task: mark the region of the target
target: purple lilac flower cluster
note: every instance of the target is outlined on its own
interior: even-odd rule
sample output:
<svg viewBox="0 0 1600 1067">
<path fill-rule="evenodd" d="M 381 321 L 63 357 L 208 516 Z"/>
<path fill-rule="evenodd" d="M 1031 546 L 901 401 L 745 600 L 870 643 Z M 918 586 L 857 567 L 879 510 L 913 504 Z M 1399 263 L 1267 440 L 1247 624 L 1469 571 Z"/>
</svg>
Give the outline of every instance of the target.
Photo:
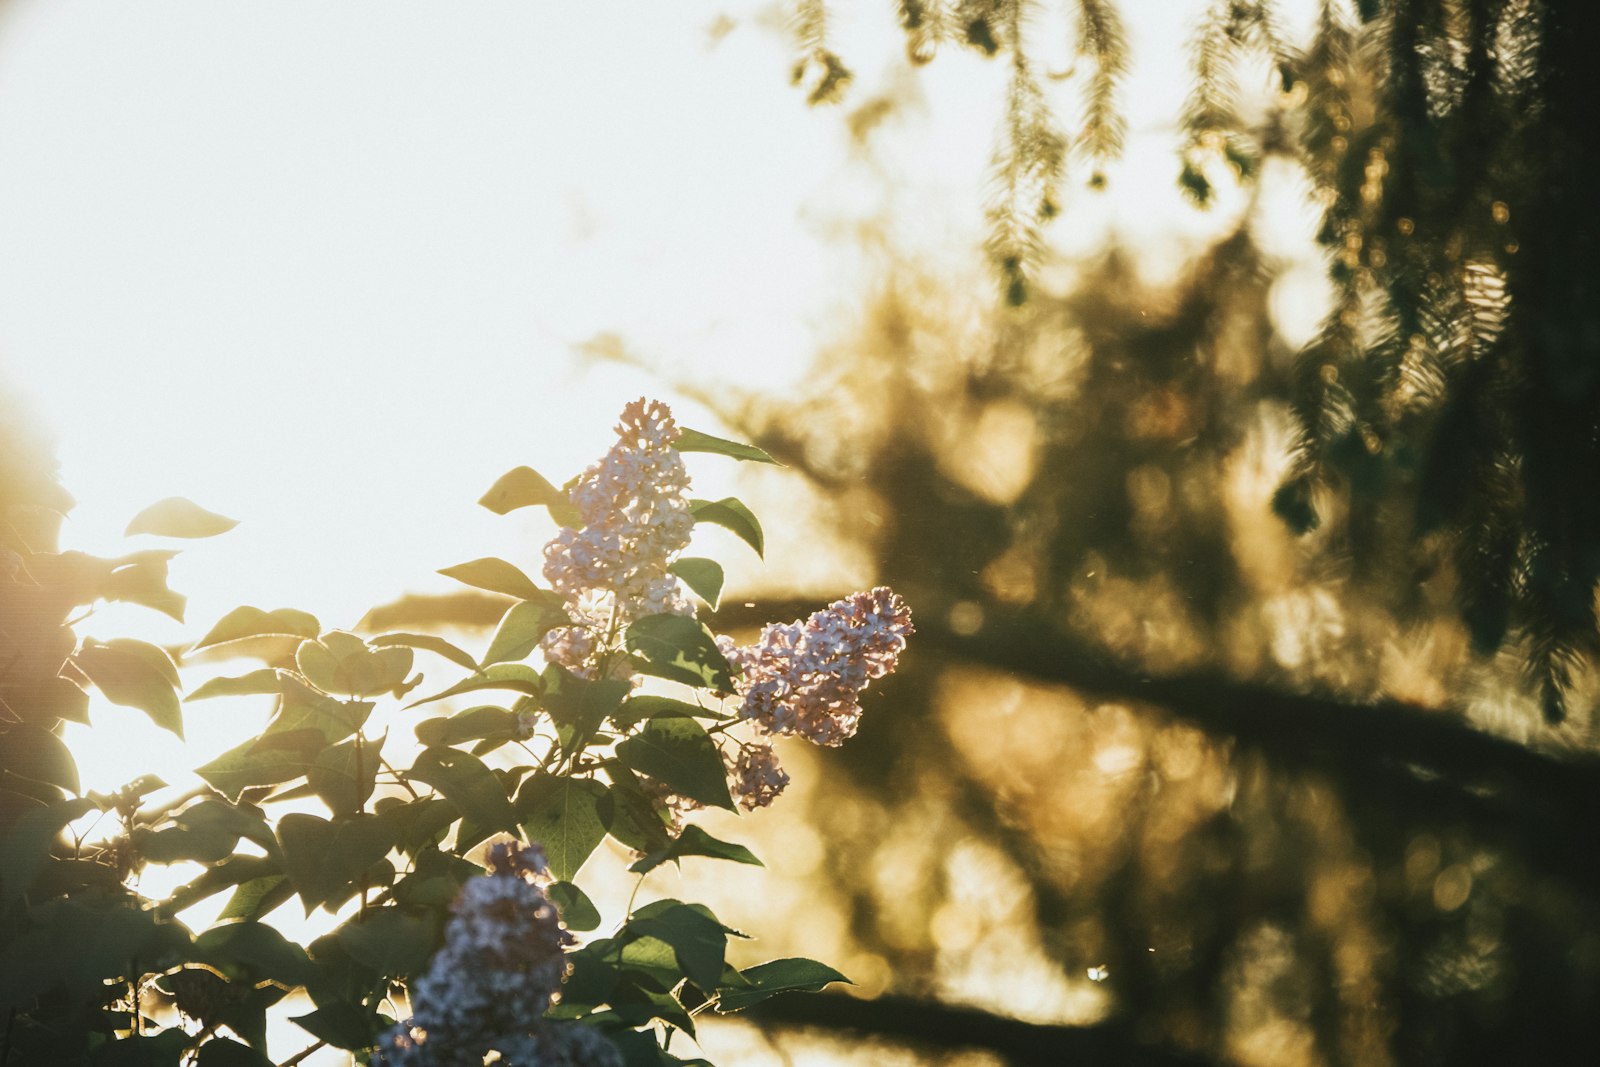
<svg viewBox="0 0 1600 1067">
<path fill-rule="evenodd" d="M 411 988 L 413 1016 L 387 1033 L 378 1062 L 388 1067 L 480 1067 L 491 1050 L 509 1067 L 555 1064 L 576 1067 L 622 1067 L 618 1049 L 590 1026 L 545 1024 L 541 1019 L 565 978 L 567 967 L 564 950 L 570 939 L 539 883 L 549 873 L 542 849 L 505 842 L 490 849 L 488 876 L 467 881 L 453 905 L 443 945 Z"/>
<path fill-rule="evenodd" d="M 669 566 L 688 543 L 694 522 L 687 494 L 691 483 L 675 443 L 681 434 L 667 405 L 642 398 L 625 406 L 616 429 L 618 440 L 604 457 L 584 472 L 569 494 L 583 524 L 580 528 L 565 527 L 545 548 L 544 576 L 563 597 L 574 626 L 555 629 L 543 640 L 544 655 L 551 661 L 585 676 L 591 673 L 593 656 L 607 632 L 619 632 L 637 618 L 658 614 L 692 615 L 693 607 Z"/>
<path fill-rule="evenodd" d="M 723 760 L 728 771 L 730 793 L 748 812 L 770 805 L 791 781 L 790 777 L 781 767 L 770 741 L 758 740 L 740 745 L 734 753 L 723 750 Z"/>
<path fill-rule="evenodd" d="M 739 717 L 755 722 L 763 732 L 775 735 L 798 735 L 820 745 L 836 746 L 855 734 L 860 716 L 859 694 L 874 680 L 892 673 L 913 629 L 910 611 L 904 601 L 887 587 L 878 587 L 835 602 L 802 622 L 767 625 L 756 645 L 736 646 L 727 638 L 718 639 L 725 656 L 738 672 L 735 694 L 740 700 Z"/>
</svg>

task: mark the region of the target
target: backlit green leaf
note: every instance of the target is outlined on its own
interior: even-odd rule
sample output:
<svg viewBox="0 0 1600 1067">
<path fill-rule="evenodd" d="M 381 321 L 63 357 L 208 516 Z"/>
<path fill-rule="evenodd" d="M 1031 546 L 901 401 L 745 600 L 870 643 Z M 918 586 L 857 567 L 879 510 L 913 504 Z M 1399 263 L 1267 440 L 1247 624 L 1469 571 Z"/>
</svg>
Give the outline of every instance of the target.
<svg viewBox="0 0 1600 1067">
<path fill-rule="evenodd" d="M 557 879 L 570 882 L 604 837 L 610 822 L 609 789 L 596 780 L 539 775 L 525 783 L 517 796 L 516 807 L 526 839 L 541 845 Z"/>
<path fill-rule="evenodd" d="M 434 652 L 452 662 L 469 670 L 475 670 L 477 665 L 469 653 L 449 642 L 435 636 L 406 633 L 390 633 L 371 638 L 369 644 L 376 647 L 402 646 Z"/>
<path fill-rule="evenodd" d="M 784 958 L 747 968 L 740 973 L 749 982 L 749 986 L 734 989 L 724 988 L 719 995 L 717 1009 L 721 1013 L 741 1010 L 781 992 L 792 991 L 816 992 L 833 982 L 851 984 L 849 979 L 834 969 L 816 961 L 804 958 Z"/>
<path fill-rule="evenodd" d="M 21 724 L 11 727 L 0 734 L 0 768 L 33 781 L 51 784 L 74 793 L 80 790 L 79 774 L 73 756 L 64 742 L 49 731 L 37 726 Z"/>
<path fill-rule="evenodd" d="M 720 753 L 703 726 L 694 720 L 685 718 L 656 718 L 648 721 L 637 733 L 618 744 L 616 750 L 619 760 L 634 771 L 657 779 L 675 792 L 708 805 L 734 810 L 727 784 L 726 772 Z"/>
<path fill-rule="evenodd" d="M 653 615 L 639 619 L 630 625 L 625 636 L 625 646 L 643 660 L 642 670 L 685 684 L 725 692 L 735 689 L 731 670 L 710 631 L 701 623 L 689 617 L 676 615 Z"/>
<path fill-rule="evenodd" d="M 70 822 L 95 809 L 95 803 L 87 798 L 58 801 L 49 805 L 34 808 L 23 814 L 0 840 L 0 910 L 21 899 L 48 860 L 51 843 Z"/>
<path fill-rule="evenodd" d="M 411 648 L 400 646 L 373 649 L 356 635 L 333 630 L 314 640 L 303 641 L 296 652 L 296 665 L 308 681 L 326 693 L 355 697 L 376 695 L 396 689 L 403 684 L 412 667 L 414 656 Z"/>
<path fill-rule="evenodd" d="M 330 911 L 355 892 L 355 880 L 385 856 L 396 842 L 395 828 L 376 815 L 341 816 L 331 821 L 300 813 L 291 813 L 283 817 L 278 826 L 278 838 L 284 859 L 285 872 L 304 902 L 307 914 L 319 904 L 326 904 Z"/>
<path fill-rule="evenodd" d="M 282 672 L 267 667 L 239 676 L 210 678 L 185 697 L 186 702 L 222 696 L 276 694 L 284 691 L 284 678 Z"/>
<path fill-rule="evenodd" d="M 624 928 L 623 935 L 630 938 L 637 936 L 653 937 L 671 946 L 680 971 L 702 989 L 709 992 L 717 988 L 723 971 L 727 937 L 726 929 L 705 908 L 670 900 L 656 901 L 637 910 Z M 628 957 L 626 948 L 622 959 L 627 962 Z"/>
<path fill-rule="evenodd" d="M 215 926 L 196 937 L 194 944 L 194 960 L 212 965 L 230 975 L 237 974 L 254 980 L 271 979 L 290 985 L 300 985 L 309 976 L 311 964 L 304 950 L 273 927 L 263 923 L 248 921 Z"/>
<path fill-rule="evenodd" d="M 169 497 L 152 504 L 137 514 L 130 522 L 124 536 L 143 534 L 182 538 L 205 538 L 225 533 L 238 525 L 238 521 L 207 510 L 183 497 Z"/>
<path fill-rule="evenodd" d="M 515 736 L 518 726 L 518 717 L 506 709 L 493 706 L 478 706 L 461 712 L 453 716 L 428 719 L 416 724 L 414 731 L 418 739 L 426 746 L 448 746 L 471 740 L 491 738 L 508 738 Z"/>
<path fill-rule="evenodd" d="M 198 649 L 234 641 L 263 636 L 290 636 L 304 639 L 316 637 L 320 631 L 320 624 L 314 615 L 294 609 L 284 608 L 267 611 L 245 604 L 224 615 L 192 648 Z"/>
<path fill-rule="evenodd" d="M 668 568 L 689 586 L 691 590 L 715 610 L 724 584 L 724 572 L 722 567 L 713 560 L 696 557 L 681 557 Z"/>
<path fill-rule="evenodd" d="M 690 824 L 685 826 L 682 832 L 670 845 L 652 852 L 630 866 L 629 871 L 636 873 L 645 873 L 668 861 L 676 862 L 686 856 L 700 856 L 722 859 L 757 866 L 765 866 L 750 850 L 741 845 L 716 838 L 696 825 Z"/>
<path fill-rule="evenodd" d="M 691 509 L 697 523 L 710 523 L 724 527 L 749 544 L 760 556 L 764 556 L 764 535 L 759 522 L 749 508 L 736 498 L 728 497 L 717 501 L 691 500 Z"/>
<path fill-rule="evenodd" d="M 612 718 L 619 728 L 625 728 L 646 719 L 660 717 L 667 718 L 682 717 L 721 720 L 729 717 L 726 713 L 683 701 L 649 694 L 628 697 L 616 710 Z"/>
<path fill-rule="evenodd" d="M 404 977 L 420 972 L 434 948 L 438 934 L 437 921 L 424 914 L 416 914 L 402 908 L 386 907 L 372 910 L 347 922 L 338 932 L 339 941 L 352 958 L 386 977 Z"/>
<path fill-rule="evenodd" d="M 486 557 L 442 569 L 436 572 L 470 586 L 522 599 L 536 599 L 542 592 L 531 579 L 513 564 L 498 558 Z"/>
<path fill-rule="evenodd" d="M 529 467 L 519 466 L 499 478 L 491 488 L 479 501 L 481 505 L 501 516 L 520 507 L 543 505 L 553 517 L 560 525 L 576 527 L 581 521 L 576 510 L 570 503 L 565 493 Z"/>
<path fill-rule="evenodd" d="M 557 907 L 565 926 L 574 931 L 583 932 L 597 929 L 601 922 L 601 916 L 594 904 L 580 888 L 568 881 L 557 881 L 546 888 L 546 895 Z"/>
<path fill-rule="evenodd" d="M 485 666 L 504 661 L 519 661 L 525 659 L 549 631 L 570 621 L 565 611 L 562 599 L 556 593 L 535 590 L 536 597 L 512 605 L 501 619 L 482 662 Z"/>
<path fill-rule="evenodd" d="M 455 805 L 464 816 L 484 826 L 513 833 L 517 833 L 517 818 L 499 778 L 476 757 L 452 748 L 434 747 L 420 752 L 406 777 L 436 789 Z"/>
<path fill-rule="evenodd" d="M 524 663 L 502 663 L 488 666 L 478 675 L 464 680 L 436 694 L 412 702 L 406 707 L 413 707 L 469 692 L 489 689 L 506 690 L 536 696 L 542 693 L 543 689 L 539 673 Z"/>
<path fill-rule="evenodd" d="M 758 447 L 717 437 L 686 427 L 681 429 L 680 436 L 673 446 L 680 452 L 694 452 L 718 454 L 731 457 L 738 460 L 778 464 L 765 450 Z"/>
<path fill-rule="evenodd" d="M 182 718 L 177 692 L 179 681 L 175 666 L 163 650 L 145 642 L 122 638 L 103 643 L 88 639 L 73 657 L 73 662 L 113 703 L 137 708 L 145 712 L 155 724 L 183 738 Z"/>
</svg>

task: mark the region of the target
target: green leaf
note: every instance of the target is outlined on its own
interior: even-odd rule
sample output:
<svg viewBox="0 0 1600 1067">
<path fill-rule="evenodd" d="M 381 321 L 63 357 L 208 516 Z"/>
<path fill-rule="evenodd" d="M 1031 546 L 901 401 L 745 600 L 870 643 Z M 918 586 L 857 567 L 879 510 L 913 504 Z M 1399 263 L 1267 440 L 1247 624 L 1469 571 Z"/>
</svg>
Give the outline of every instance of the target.
<svg viewBox="0 0 1600 1067">
<path fill-rule="evenodd" d="M 258 920 L 285 902 L 294 895 L 294 888 L 287 878 L 281 875 L 269 875 L 241 882 L 218 917 L 218 921 L 241 920 Z"/>
<path fill-rule="evenodd" d="M 602 919 L 598 910 L 586 894 L 574 884 L 568 881 L 558 881 L 545 888 L 546 896 L 556 905 L 565 926 L 569 929 L 581 932 L 591 931 L 599 927 Z"/>
<path fill-rule="evenodd" d="M 624 928 L 623 935 L 630 938 L 637 936 L 652 937 L 671 945 L 679 970 L 704 991 L 709 992 L 717 988 L 724 968 L 727 932 L 720 922 L 703 906 L 685 904 L 672 900 L 656 901 L 637 910 Z M 624 948 L 622 959 L 625 964 L 629 962 L 628 949 Z"/>
<path fill-rule="evenodd" d="M 73 756 L 64 742 L 48 730 L 32 725 L 20 724 L 0 733 L 0 767 L 26 779 L 58 786 L 75 794 L 80 791 L 79 775 Z"/>
<path fill-rule="evenodd" d="M 230 975 L 255 980 L 275 980 L 291 986 L 303 984 L 310 974 L 311 964 L 304 950 L 271 926 L 258 922 L 249 921 L 218 925 L 199 935 L 194 941 L 193 954 L 194 961 L 209 964 Z"/>
<path fill-rule="evenodd" d="M 414 914 L 397 906 L 368 910 L 365 916 L 353 918 L 338 930 L 339 941 L 352 958 L 388 978 L 406 977 L 421 971 L 434 949 L 438 936 L 437 921 L 424 914 Z"/>
<path fill-rule="evenodd" d="M 618 727 L 626 728 L 644 720 L 654 718 L 704 718 L 722 721 L 730 717 L 725 713 L 675 699 L 652 695 L 638 695 L 630 698 L 623 702 L 612 717 Z"/>
<path fill-rule="evenodd" d="M 282 882 L 277 861 L 268 857 L 244 855 L 234 855 L 207 869 L 191 881 L 173 891 L 160 905 L 161 914 L 168 916 L 176 915 L 199 901 L 207 899 L 222 891 L 256 880 Z M 272 847 L 276 852 L 276 841 Z"/>
<path fill-rule="evenodd" d="M 156 725 L 183 737 L 182 715 L 176 690 L 180 684 L 175 666 L 165 652 L 157 646 L 131 639 L 122 638 L 103 643 L 87 639 L 71 660 L 101 691 L 111 702 L 143 710 Z"/>
<path fill-rule="evenodd" d="M 699 557 L 682 557 L 672 564 L 669 570 L 684 581 L 690 589 L 715 610 L 724 584 L 724 572 L 722 567 L 713 560 Z"/>
<path fill-rule="evenodd" d="M 665 819 L 670 818 L 644 792 L 637 776 L 620 762 L 606 769 L 612 781 L 613 815 L 609 833 L 616 840 L 628 848 L 641 853 L 649 853 L 670 843 L 671 837 Z"/>
<path fill-rule="evenodd" d="M 502 617 L 482 662 L 484 666 L 498 662 L 524 660 L 550 630 L 570 623 L 562 598 L 555 593 L 536 590 L 536 598 L 528 599 L 512 605 Z"/>
<path fill-rule="evenodd" d="M 504 594 L 519 599 L 535 599 L 544 592 L 516 566 L 499 558 L 486 557 L 442 569 L 436 572 L 473 587 Z"/>
<path fill-rule="evenodd" d="M 91 799 L 62 800 L 24 813 L 0 840 L 0 911 L 23 897 L 49 859 L 50 845 L 70 822 L 95 809 L 96 805 Z"/>
<path fill-rule="evenodd" d="M 386 733 L 378 738 L 359 742 L 353 739 L 324 750 L 317 756 L 315 765 L 308 769 L 307 776 L 310 787 L 334 814 L 359 811 L 373 792 L 382 747 L 386 738 Z"/>
<path fill-rule="evenodd" d="M 692 686 L 712 689 L 721 692 L 730 692 L 735 688 L 731 670 L 710 631 L 701 623 L 689 617 L 676 615 L 653 615 L 639 619 L 630 625 L 625 636 L 626 647 L 641 657 L 651 673 Z"/>
<path fill-rule="evenodd" d="M 581 678 L 553 664 L 541 675 L 545 690 L 543 697 L 544 709 L 558 726 L 562 755 L 569 756 L 585 747 L 608 717 L 614 713 L 631 688 L 630 681 L 615 678 L 591 680 Z"/>
<path fill-rule="evenodd" d="M 195 1067 L 273 1067 L 272 1061 L 262 1053 L 244 1044 L 225 1037 L 213 1037 L 200 1046 Z M 183 1031 L 168 1031 L 179 1033 Z"/>
<path fill-rule="evenodd" d="M 470 670 L 477 670 L 477 664 L 468 652 L 437 636 L 406 633 L 390 633 L 371 638 L 368 643 L 376 647 L 402 646 L 434 652 L 451 662 Z"/>
<path fill-rule="evenodd" d="M 565 881 L 573 880 L 585 861 L 604 838 L 611 820 L 609 789 L 601 782 L 591 779 L 569 778 L 540 774 L 524 784 L 517 797 L 516 808 L 522 819 L 521 828 L 527 840 L 542 845 L 555 878 Z"/>
<path fill-rule="evenodd" d="M 629 1026 L 642 1026 L 654 1019 L 659 1019 L 686 1032 L 692 1037 L 695 1033 L 694 1022 L 677 998 L 670 992 L 647 987 L 632 974 L 625 973 L 610 997 L 616 1016 Z M 633 945 L 624 951 L 637 951 Z M 643 973 L 648 973 L 641 967 L 636 969 Z M 655 978 L 647 978 L 654 985 Z"/>
<path fill-rule="evenodd" d="M 708 805 L 734 810 L 727 784 L 726 772 L 720 753 L 705 729 L 693 719 L 675 718 L 650 719 L 636 734 L 617 744 L 616 753 L 620 761 L 632 770 L 659 780 L 675 792 Z"/>
<path fill-rule="evenodd" d="M 749 983 L 748 987 L 732 989 L 723 987 L 718 998 L 717 1011 L 723 1013 L 741 1010 L 781 992 L 792 991 L 816 992 L 833 982 L 851 983 L 844 975 L 822 963 L 804 958 L 783 958 L 745 969 L 740 973 Z"/>
<path fill-rule="evenodd" d="M 304 639 L 316 637 L 320 631 L 320 625 L 314 615 L 294 609 L 284 608 L 267 611 L 246 604 L 235 609 L 224 616 L 192 647 L 191 651 L 220 644 L 261 636 L 290 636 Z"/>
<path fill-rule="evenodd" d="M 515 736 L 518 726 L 518 716 L 506 709 L 494 706 L 478 706 L 463 711 L 453 716 L 428 719 L 416 724 L 414 731 L 419 741 L 426 746 L 449 746 L 472 740 L 491 738 L 509 738 Z"/>
<path fill-rule="evenodd" d="M 304 684 L 295 676 L 285 672 L 280 675 L 282 699 L 256 748 L 268 747 L 276 736 L 294 734 L 308 730 L 315 731 L 322 744 L 333 744 L 343 740 L 359 730 L 375 706 L 372 702 L 337 699 Z"/>
<path fill-rule="evenodd" d="M 539 696 L 543 691 L 539 673 L 524 663 L 502 663 L 486 667 L 480 675 L 468 678 L 436 694 L 411 702 L 407 707 L 413 707 L 465 693 L 488 689 L 505 690 L 533 696 Z"/>
<path fill-rule="evenodd" d="M 260 810 L 252 806 L 241 806 L 217 800 L 204 800 L 185 809 L 174 816 L 175 822 L 189 829 L 201 829 L 220 828 L 238 837 L 242 837 L 259 845 L 271 856 L 277 856 L 277 845 L 271 829 Z"/>
<path fill-rule="evenodd" d="M 152 504 L 138 513 L 130 522 L 125 531 L 125 536 L 140 534 L 182 538 L 205 538 L 225 533 L 238 525 L 238 521 L 207 510 L 185 498 L 169 497 Z"/>
<path fill-rule="evenodd" d="M 332 630 L 317 639 L 303 641 L 296 652 L 296 664 L 307 680 L 326 693 L 353 697 L 370 696 L 395 690 L 404 683 L 412 667 L 414 656 L 410 648 L 402 646 L 372 649 L 357 635 Z"/>
<path fill-rule="evenodd" d="M 565 494 L 537 472 L 527 466 L 520 466 L 501 476 L 479 501 L 480 505 L 501 516 L 519 508 L 529 506 L 545 506 L 556 520 L 566 526 L 575 526 L 577 522 L 576 512 Z"/>
<path fill-rule="evenodd" d="M 327 905 L 330 911 L 354 892 L 353 882 L 386 855 L 396 842 L 396 831 L 392 824 L 376 815 L 342 816 L 330 822 L 307 814 L 291 813 L 280 819 L 277 835 L 284 859 L 285 872 L 302 898 L 308 915 L 317 905 Z"/>
<path fill-rule="evenodd" d="M 209 864 L 217 863 L 231 856 L 237 846 L 238 835 L 219 827 L 206 827 L 197 829 L 175 826 L 152 832 L 143 828 L 136 828 L 132 839 L 134 847 L 142 858 L 155 863 L 168 864 L 183 860 L 191 860 Z"/>
<path fill-rule="evenodd" d="M 286 689 L 283 673 L 273 668 L 262 668 L 240 676 L 216 677 L 207 680 L 185 697 L 186 702 L 222 696 L 280 694 Z"/>
<path fill-rule="evenodd" d="M 717 437 L 686 427 L 681 429 L 680 436 L 674 446 L 680 453 L 693 452 L 719 454 L 743 461 L 759 462 L 780 465 L 766 451 L 758 447 Z"/>
<path fill-rule="evenodd" d="M 181 1029 L 173 1028 L 154 1035 L 140 1035 L 122 1038 L 99 1047 L 88 1062 L 90 1067 L 170 1067 L 181 1062 L 189 1040 L 188 1035 Z"/>
<path fill-rule="evenodd" d="M 630 866 L 629 870 L 634 873 L 645 873 L 668 861 L 677 862 L 684 856 L 703 856 L 757 866 L 765 866 L 750 850 L 739 844 L 724 841 L 714 837 L 696 825 L 690 824 L 685 826 L 681 834 L 664 848 L 655 850 Z"/>
<path fill-rule="evenodd" d="M 229 798 L 236 800 L 244 789 L 254 786 L 274 785 L 291 781 L 306 773 L 313 764 L 316 753 L 309 748 L 321 748 L 320 744 L 303 748 L 260 748 L 258 738 L 252 738 L 196 769 L 198 775 Z"/>
<path fill-rule="evenodd" d="M 406 777 L 435 788 L 456 806 L 464 816 L 487 827 L 512 833 L 518 832 L 516 814 L 498 777 L 481 761 L 467 753 L 452 748 L 432 747 L 420 752 Z"/>
<path fill-rule="evenodd" d="M 334 1047 L 358 1053 L 375 1045 L 380 1035 L 393 1021 L 360 1005 L 347 1002 L 338 1002 L 321 1007 L 305 1015 L 289 1017 L 295 1023 L 314 1036 Z"/>
<path fill-rule="evenodd" d="M 413 868 L 394 888 L 394 897 L 400 904 L 443 910 L 455 900 L 461 888 L 468 880 L 482 875 L 483 870 L 479 865 L 433 848 L 418 850 Z"/>
<path fill-rule="evenodd" d="M 691 510 L 697 523 L 710 523 L 724 527 L 749 544 L 760 556 L 764 556 L 764 535 L 759 522 L 749 508 L 736 498 L 728 497 L 717 501 L 691 500 Z"/>
<path fill-rule="evenodd" d="M 138 604 L 159 611 L 180 622 L 184 621 L 184 614 L 187 598 L 171 590 L 168 584 L 169 569 L 168 562 L 176 552 L 161 550 L 130 554 L 115 561 L 99 593 L 107 600 Z"/>
</svg>

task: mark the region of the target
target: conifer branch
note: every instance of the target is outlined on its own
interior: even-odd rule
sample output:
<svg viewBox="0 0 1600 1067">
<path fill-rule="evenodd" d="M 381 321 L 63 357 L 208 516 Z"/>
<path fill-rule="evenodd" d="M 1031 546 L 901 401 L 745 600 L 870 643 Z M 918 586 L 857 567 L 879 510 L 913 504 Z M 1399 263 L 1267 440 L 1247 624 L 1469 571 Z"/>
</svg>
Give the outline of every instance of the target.
<svg viewBox="0 0 1600 1067">
<path fill-rule="evenodd" d="M 839 102 L 853 79 L 853 74 L 828 44 L 828 0 L 795 0 L 791 23 L 800 54 L 791 72 L 791 81 L 799 87 L 809 78 L 813 79 L 807 91 L 807 102 L 813 106 Z"/>
<path fill-rule="evenodd" d="M 1121 81 L 1127 72 L 1129 60 L 1121 16 L 1113 0 L 1079 0 L 1077 55 L 1093 62 L 1094 68 L 1084 94 L 1084 128 L 1080 138 L 1080 145 L 1097 167 L 1119 156 L 1123 147 L 1127 122 L 1117 107 L 1116 95 Z"/>
<path fill-rule="evenodd" d="M 1007 301 L 1014 306 L 1024 304 L 1043 249 L 1042 226 L 1060 213 L 1060 189 L 1065 169 L 1066 141 L 1056 128 L 1046 100 L 1022 46 L 1022 24 L 1026 0 L 1008 0 L 1006 34 L 1011 46 L 1012 70 L 1001 143 L 995 155 L 994 192 L 988 215 L 990 227 L 987 249 L 1001 276 Z"/>
</svg>

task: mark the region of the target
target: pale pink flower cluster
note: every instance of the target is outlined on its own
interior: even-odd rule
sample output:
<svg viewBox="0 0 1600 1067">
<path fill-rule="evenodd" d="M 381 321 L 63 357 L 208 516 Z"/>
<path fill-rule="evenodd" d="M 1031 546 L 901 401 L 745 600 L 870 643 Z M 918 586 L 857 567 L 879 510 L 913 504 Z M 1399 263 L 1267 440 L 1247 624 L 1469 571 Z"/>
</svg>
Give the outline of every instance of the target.
<svg viewBox="0 0 1600 1067">
<path fill-rule="evenodd" d="M 621 1056 L 612 1044 L 587 1026 L 582 1034 L 541 1021 L 566 976 L 565 946 L 571 942 L 557 911 L 538 883 L 549 875 L 542 849 L 506 843 L 490 849 L 488 876 L 467 880 L 454 903 L 443 946 L 411 988 L 413 1018 L 396 1025 L 385 1037 L 377 1062 L 390 1067 L 454 1067 L 458 1064 L 480 1065 L 491 1051 L 507 1064 L 573 1063 L 593 1067 L 621 1067 Z"/>
<path fill-rule="evenodd" d="M 729 774 L 729 789 L 735 800 L 749 812 L 770 805 L 790 782 L 790 777 L 781 767 L 770 742 L 754 741 L 739 746 L 734 754 L 723 750 L 723 758 Z"/>
<path fill-rule="evenodd" d="M 719 645 L 737 674 L 735 694 L 741 701 L 738 714 L 770 735 L 799 735 L 819 745 L 836 746 L 855 734 L 860 716 L 859 694 L 874 680 L 892 673 L 913 629 L 910 610 L 902 599 L 885 586 L 839 600 L 801 622 L 767 625 L 756 645 L 735 646 L 729 638 L 719 638 Z"/>
<path fill-rule="evenodd" d="M 693 606 L 669 568 L 689 540 L 694 521 L 687 495 L 691 482 L 675 443 L 681 434 L 667 405 L 642 398 L 625 406 L 616 429 L 618 440 L 601 460 L 585 471 L 569 494 L 580 516 L 581 528 L 564 527 L 545 549 L 544 576 L 565 599 L 567 611 L 576 625 L 551 631 L 541 645 L 548 660 L 587 676 L 599 643 L 612 628 L 619 632 L 637 618 L 658 614 L 693 615 Z"/>
</svg>

